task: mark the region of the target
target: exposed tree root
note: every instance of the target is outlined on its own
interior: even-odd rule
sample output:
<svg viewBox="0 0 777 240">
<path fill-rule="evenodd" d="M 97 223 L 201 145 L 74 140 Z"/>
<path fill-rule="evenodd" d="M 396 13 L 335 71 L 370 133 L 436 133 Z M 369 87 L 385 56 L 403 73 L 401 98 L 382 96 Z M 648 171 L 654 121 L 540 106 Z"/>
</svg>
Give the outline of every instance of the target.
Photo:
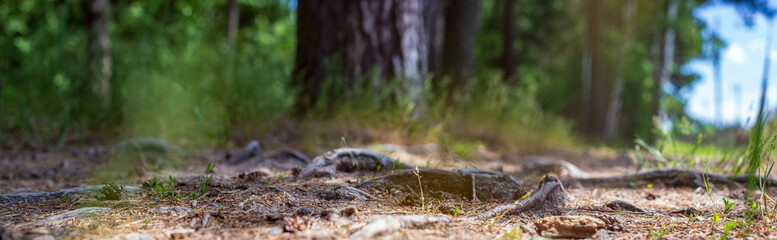
<svg viewBox="0 0 777 240">
<path fill-rule="evenodd" d="M 374 196 L 359 189 L 349 186 L 342 185 L 344 186 L 335 187 L 335 188 L 319 192 L 318 195 L 321 198 L 327 200 L 344 200 L 348 201 L 355 200 L 374 200 L 375 198 Z"/>
<path fill-rule="evenodd" d="M 350 235 L 348 239 L 354 240 L 361 239 L 371 239 L 378 236 L 394 232 L 403 228 L 407 228 L 418 227 L 430 224 L 450 222 L 453 218 L 443 215 L 437 215 L 433 216 L 427 215 L 408 215 L 404 216 L 379 216 L 374 218 L 366 225 L 357 231 Z"/>
<path fill-rule="evenodd" d="M 89 193 L 96 192 L 106 186 L 104 185 L 99 185 L 97 186 L 85 186 L 73 188 L 65 189 L 53 192 L 30 193 L 8 194 L 0 194 L 0 204 L 4 204 L 18 202 L 22 202 L 26 203 L 52 200 L 59 199 L 66 196 L 80 195 Z M 125 186 L 123 191 L 143 191 L 143 189 L 138 187 L 130 186 Z"/>
<path fill-rule="evenodd" d="M 542 179 L 538 188 L 528 197 L 514 204 L 508 204 L 497 207 L 492 210 L 475 217 L 475 219 L 485 219 L 503 215 L 513 215 L 526 212 L 533 213 L 548 212 L 558 210 L 566 206 L 567 195 L 563 186 L 562 182 L 553 176 L 548 175 Z"/>
<path fill-rule="evenodd" d="M 564 184 L 568 186 L 579 187 L 631 187 L 640 182 L 644 182 L 654 184 L 660 183 L 670 187 L 704 187 L 704 177 L 708 177 L 708 183 L 713 184 L 728 185 L 734 183 L 747 184 L 749 176 L 731 176 L 713 173 L 706 174 L 697 170 L 675 169 L 668 169 L 664 170 L 657 170 L 628 175 L 620 177 L 594 178 L 581 178 L 563 179 Z M 777 179 L 756 177 L 756 180 L 765 181 L 766 186 L 773 186 L 777 185 Z"/>
<path fill-rule="evenodd" d="M 266 170 L 270 169 L 279 170 L 290 170 L 304 167 L 309 164 L 310 160 L 306 155 L 297 151 L 289 149 L 281 150 L 269 155 L 265 155 L 258 141 L 253 140 L 241 150 L 241 152 L 229 159 L 218 167 L 216 171 L 221 175 L 231 175 L 239 173 L 241 174 Z"/>
<path fill-rule="evenodd" d="M 315 157 L 309 165 L 300 172 L 299 178 L 305 179 L 313 177 L 325 177 L 334 176 L 338 172 L 373 171 L 383 171 L 407 169 L 413 168 L 413 166 L 399 162 L 388 156 L 363 149 L 349 148 L 340 148 L 328 152 L 322 155 Z"/>
<path fill-rule="evenodd" d="M 423 188 L 424 194 L 430 195 L 434 193 L 438 193 L 443 192 L 474 200 L 476 199 L 489 200 L 493 199 L 502 200 L 511 200 L 522 196 L 528 191 L 522 187 L 520 182 L 510 175 L 505 175 L 490 171 L 473 169 L 461 169 L 454 171 L 450 171 L 438 169 L 422 169 L 418 172 Z M 369 180 L 356 186 L 357 188 L 362 189 L 390 190 L 395 189 L 406 193 L 419 191 L 419 180 L 415 173 L 415 170 L 405 170 L 385 176 Z"/>
<path fill-rule="evenodd" d="M 255 140 L 253 140 L 241 150 L 241 152 L 236 155 L 228 160 L 227 161 L 228 164 L 236 164 L 241 163 L 250 159 L 254 157 L 261 157 L 262 155 L 262 151 L 261 146 L 259 142 Z"/>
</svg>

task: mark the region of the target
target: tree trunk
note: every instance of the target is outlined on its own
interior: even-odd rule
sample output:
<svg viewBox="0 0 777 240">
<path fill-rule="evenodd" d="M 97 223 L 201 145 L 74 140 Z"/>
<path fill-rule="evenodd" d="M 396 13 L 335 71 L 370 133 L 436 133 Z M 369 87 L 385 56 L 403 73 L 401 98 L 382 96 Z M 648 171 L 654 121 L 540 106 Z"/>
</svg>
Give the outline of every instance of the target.
<svg viewBox="0 0 777 240">
<path fill-rule="evenodd" d="M 608 82 L 604 71 L 605 59 L 601 46 L 602 24 L 602 0 L 592 0 L 590 3 L 588 31 L 588 39 L 589 59 L 587 64 L 590 69 L 587 71 L 590 75 L 590 102 L 587 124 L 587 131 L 589 135 L 600 139 L 604 137 L 606 118 L 610 96 Z"/>
<path fill-rule="evenodd" d="M 663 119 L 664 115 L 663 111 L 660 106 L 664 96 L 663 86 L 672 79 L 671 78 L 674 71 L 674 50 L 676 34 L 674 30 L 671 26 L 676 20 L 679 6 L 678 0 L 668 0 L 667 5 L 667 20 L 670 26 L 667 26 L 664 36 L 662 47 L 662 63 L 660 75 L 657 84 L 658 108 L 656 114 L 659 119 Z"/>
<path fill-rule="evenodd" d="M 111 90 L 110 81 L 112 73 L 111 66 L 111 56 L 110 54 L 111 42 L 107 27 L 110 18 L 111 6 L 110 0 L 87 0 L 85 4 L 88 28 L 87 49 L 87 67 L 94 91 L 100 97 L 103 107 L 108 107 L 111 100 Z"/>
<path fill-rule="evenodd" d="M 623 103 L 622 94 L 624 86 L 624 69 L 627 67 L 624 59 L 633 46 L 634 40 L 635 25 L 634 16 L 637 12 L 637 0 L 627 0 L 623 7 L 623 44 L 619 52 L 619 57 L 620 61 L 617 67 L 616 77 L 610 101 L 611 106 L 609 107 L 605 126 L 605 137 L 608 139 L 613 139 L 618 132 L 620 127 L 621 113 Z"/>
<path fill-rule="evenodd" d="M 239 25 L 239 10 L 237 0 L 229 0 L 228 5 L 228 16 L 227 37 L 230 51 L 233 51 L 235 47 L 236 43 L 236 36 Z"/>
<path fill-rule="evenodd" d="M 427 47 L 428 53 L 428 72 L 437 73 L 440 69 L 441 61 L 441 57 L 444 35 L 444 20 L 443 8 L 445 4 L 445 0 L 424 0 L 423 3 L 424 26 L 428 43 Z"/>
<path fill-rule="evenodd" d="M 437 78 L 435 85 L 436 90 L 447 95 L 446 100 L 449 104 L 456 90 L 464 85 L 466 81 L 473 76 L 474 54 L 475 37 L 479 29 L 480 21 L 480 9 L 478 0 L 449 0 L 446 7 L 444 48 L 442 64 L 442 75 L 451 78 L 449 82 L 443 83 L 441 78 Z"/>
<path fill-rule="evenodd" d="M 293 83 L 298 89 L 296 113 L 302 113 L 318 105 L 329 109 L 338 105 L 337 101 L 341 96 L 360 91 L 377 91 L 392 78 L 396 77 L 402 80 L 407 90 L 406 94 L 419 106 L 420 98 L 427 69 L 427 45 L 424 27 L 422 0 L 299 0 L 297 19 L 297 52 L 293 79 Z M 367 73 L 373 70 L 378 70 L 377 79 L 369 79 Z"/>
<path fill-rule="evenodd" d="M 505 0 L 503 26 L 503 54 L 502 58 L 503 80 L 506 83 L 514 83 L 514 75 L 516 71 L 517 64 L 514 47 L 514 43 L 516 34 L 515 25 L 516 18 L 515 13 L 515 8 L 516 0 Z"/>
</svg>

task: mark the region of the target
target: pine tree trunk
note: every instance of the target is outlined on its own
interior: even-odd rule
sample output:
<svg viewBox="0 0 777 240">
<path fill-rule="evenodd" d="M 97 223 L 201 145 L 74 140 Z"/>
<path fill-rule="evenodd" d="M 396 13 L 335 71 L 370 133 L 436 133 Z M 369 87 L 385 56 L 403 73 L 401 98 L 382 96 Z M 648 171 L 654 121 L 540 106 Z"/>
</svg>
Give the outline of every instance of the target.
<svg viewBox="0 0 777 240">
<path fill-rule="evenodd" d="M 110 81 L 112 73 L 111 67 L 112 61 L 110 53 L 111 44 L 111 40 L 107 29 L 110 18 L 111 6 L 110 0 L 87 0 L 85 6 L 88 28 L 87 51 L 87 65 L 88 71 L 94 92 L 99 96 L 103 107 L 108 107 L 111 100 L 111 86 Z"/>
<path fill-rule="evenodd" d="M 298 89 L 296 113 L 302 113 L 318 105 L 330 109 L 338 104 L 338 99 L 349 92 L 370 91 L 377 91 L 388 83 L 390 79 L 396 77 L 402 81 L 408 92 L 400 93 L 410 96 L 418 107 L 427 70 L 427 43 L 425 35 L 422 0 L 304 0 L 299 2 L 298 9 L 297 52 L 293 79 L 293 83 Z M 368 72 L 378 70 L 377 82 L 369 77 Z M 333 86 L 324 89 L 325 85 Z"/>
<path fill-rule="evenodd" d="M 442 63 L 442 76 L 449 77 L 451 82 L 444 83 L 442 78 L 437 78 L 435 85 L 436 91 L 447 94 L 447 102 L 450 103 L 456 90 L 462 87 L 474 74 L 474 53 L 475 37 L 478 32 L 480 24 L 480 9 L 478 0 L 449 0 L 446 7 L 444 48 Z"/>
<path fill-rule="evenodd" d="M 589 59 L 587 60 L 589 71 L 583 71 L 590 73 L 590 93 L 589 108 L 586 131 L 590 136 L 600 139 L 604 137 L 606 118 L 610 96 L 608 84 L 604 70 L 605 58 L 601 45 L 602 25 L 602 0 L 591 0 L 589 7 L 588 40 Z"/>
<path fill-rule="evenodd" d="M 444 16 L 443 11 L 445 4 L 445 0 L 424 0 L 423 12 L 424 16 L 424 26 L 428 43 L 427 47 L 428 53 L 428 72 L 437 73 L 440 69 L 441 61 L 441 57 L 444 35 Z"/>
</svg>

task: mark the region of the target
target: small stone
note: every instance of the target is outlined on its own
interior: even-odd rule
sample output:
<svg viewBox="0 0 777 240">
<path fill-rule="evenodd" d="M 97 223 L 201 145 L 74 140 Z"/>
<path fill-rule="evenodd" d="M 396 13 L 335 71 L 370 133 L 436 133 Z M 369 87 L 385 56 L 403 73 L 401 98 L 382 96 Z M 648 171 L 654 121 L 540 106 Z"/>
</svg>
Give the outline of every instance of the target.
<svg viewBox="0 0 777 240">
<path fill-rule="evenodd" d="M 596 233 L 598 228 L 602 228 L 605 227 L 605 222 L 596 218 L 588 216 L 551 216 L 535 220 L 534 223 L 542 236 L 548 236 L 556 238 L 592 238 Z"/>
</svg>

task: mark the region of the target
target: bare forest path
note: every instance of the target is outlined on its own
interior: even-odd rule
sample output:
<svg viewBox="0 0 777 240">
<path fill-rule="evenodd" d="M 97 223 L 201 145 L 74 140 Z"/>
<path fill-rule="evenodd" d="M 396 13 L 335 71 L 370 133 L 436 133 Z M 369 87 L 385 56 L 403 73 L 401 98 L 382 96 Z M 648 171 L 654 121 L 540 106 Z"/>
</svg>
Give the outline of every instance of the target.
<svg viewBox="0 0 777 240">
<path fill-rule="evenodd" d="M 210 239 L 258 238 L 263 239 L 342 239 L 397 238 L 516 239 L 546 236 L 572 238 L 626 239 L 635 238 L 703 238 L 752 236 L 757 238 L 777 236 L 772 226 L 773 210 L 759 211 L 754 218 L 745 214 L 754 202 L 745 202 L 744 188 L 738 179 L 722 175 L 709 175 L 709 196 L 699 171 L 688 169 L 670 169 L 637 172 L 629 151 L 560 151 L 530 156 L 504 156 L 484 146 L 479 146 L 468 160 L 435 144 L 409 146 L 378 144 L 308 154 L 289 149 L 262 149 L 260 142 L 250 142 L 244 148 L 193 152 L 180 149 L 162 140 L 141 138 L 109 146 L 48 151 L 14 151 L 0 154 L 0 235 L 0 239 L 32 238 L 37 239 L 62 238 L 161 239 L 201 238 Z M 773 195 L 775 188 L 768 186 L 767 195 Z M 756 204 L 771 206 L 767 201 Z M 728 208 L 722 199 L 731 203 Z"/>
</svg>

